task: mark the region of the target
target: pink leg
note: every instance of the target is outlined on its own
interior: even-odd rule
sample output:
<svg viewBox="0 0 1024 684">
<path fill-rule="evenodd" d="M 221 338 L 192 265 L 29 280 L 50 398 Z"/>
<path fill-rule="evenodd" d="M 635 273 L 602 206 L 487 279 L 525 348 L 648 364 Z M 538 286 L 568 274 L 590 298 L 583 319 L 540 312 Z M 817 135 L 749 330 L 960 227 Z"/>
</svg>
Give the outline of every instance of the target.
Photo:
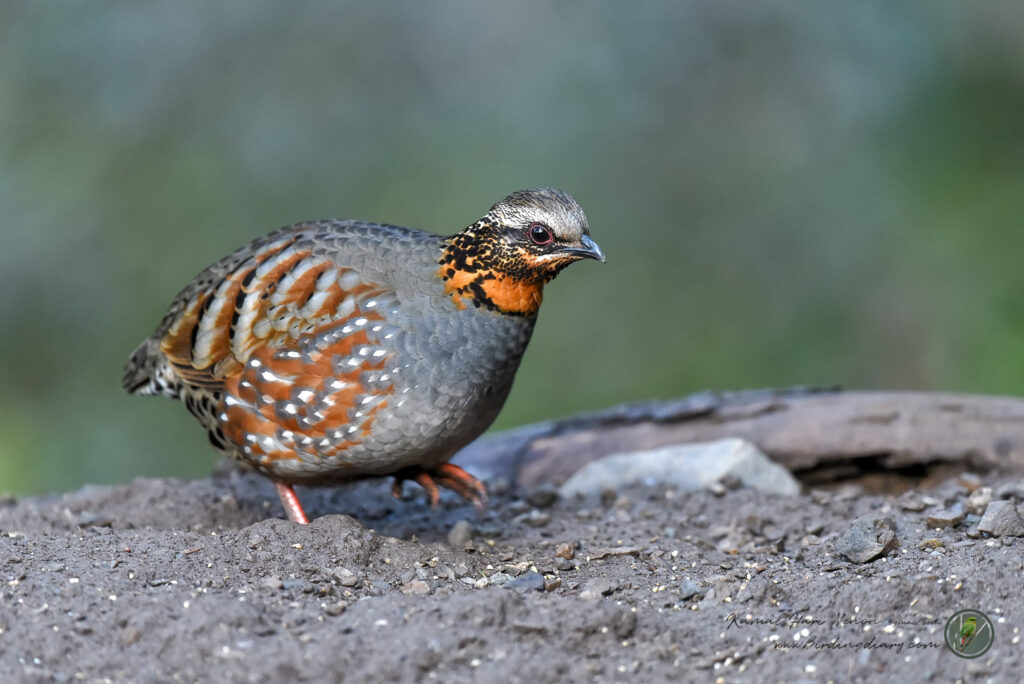
<svg viewBox="0 0 1024 684">
<path fill-rule="evenodd" d="M 395 479 L 392 485 L 392 492 L 395 498 L 400 498 L 402 482 L 406 479 L 413 479 L 424 488 L 432 508 L 436 508 L 439 501 L 439 493 L 438 486 L 450 489 L 472 503 L 478 511 L 483 511 L 488 500 L 486 488 L 483 483 L 458 466 L 448 463 L 442 463 L 430 472 L 417 467 L 408 468 L 394 475 Z"/>
<path fill-rule="evenodd" d="M 274 481 L 275 487 L 287 515 L 290 520 L 298 524 L 303 525 L 308 524 L 309 521 L 297 496 L 292 486 L 279 481 Z"/>
<path fill-rule="evenodd" d="M 439 503 L 440 492 L 432 477 L 425 471 L 408 472 L 408 479 L 412 479 L 422 486 L 426 492 L 428 500 L 432 508 L 436 508 Z M 395 499 L 401 499 L 402 482 L 405 478 L 397 474 L 392 484 L 392 493 Z"/>
</svg>

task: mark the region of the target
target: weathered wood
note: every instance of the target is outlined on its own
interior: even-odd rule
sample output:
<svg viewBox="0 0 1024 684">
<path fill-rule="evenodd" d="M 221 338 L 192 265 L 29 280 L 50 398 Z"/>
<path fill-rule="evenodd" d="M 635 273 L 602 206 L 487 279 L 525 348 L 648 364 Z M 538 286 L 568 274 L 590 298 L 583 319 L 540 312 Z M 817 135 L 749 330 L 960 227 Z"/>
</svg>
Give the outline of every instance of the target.
<svg viewBox="0 0 1024 684">
<path fill-rule="evenodd" d="M 586 463 L 607 454 L 638 451 L 674 444 L 740 437 L 753 442 L 780 464 L 795 472 L 854 463 L 859 459 L 870 459 L 880 467 L 894 469 L 945 462 L 976 470 L 1024 471 L 1024 399 L 948 393 L 874 392 L 793 389 L 697 394 L 678 400 L 624 405 L 604 411 L 526 427 L 490 436 L 466 448 L 456 459 L 489 477 L 502 477 L 528 487 L 544 482 L 561 482 Z"/>
</svg>

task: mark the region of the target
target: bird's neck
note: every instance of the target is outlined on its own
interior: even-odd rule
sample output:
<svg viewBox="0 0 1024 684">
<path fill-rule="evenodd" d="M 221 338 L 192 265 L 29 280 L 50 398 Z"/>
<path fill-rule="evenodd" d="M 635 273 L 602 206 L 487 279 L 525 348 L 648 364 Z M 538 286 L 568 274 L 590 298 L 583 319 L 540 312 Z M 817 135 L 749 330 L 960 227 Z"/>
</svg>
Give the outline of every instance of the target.
<svg viewBox="0 0 1024 684">
<path fill-rule="evenodd" d="M 530 267 L 521 255 L 500 240 L 493 226 L 485 221 L 480 221 L 462 232 L 445 239 L 440 257 L 438 274 L 444 284 L 445 291 L 460 310 L 470 306 L 486 309 L 513 316 L 534 316 L 539 309 L 543 296 L 543 287 L 549 278 L 545 272 Z"/>
</svg>

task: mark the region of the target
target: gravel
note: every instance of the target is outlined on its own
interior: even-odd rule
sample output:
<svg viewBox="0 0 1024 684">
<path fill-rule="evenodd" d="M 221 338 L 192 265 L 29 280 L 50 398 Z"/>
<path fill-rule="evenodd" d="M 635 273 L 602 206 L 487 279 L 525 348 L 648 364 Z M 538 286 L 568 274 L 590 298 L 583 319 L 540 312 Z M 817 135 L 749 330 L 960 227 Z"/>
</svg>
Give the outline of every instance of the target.
<svg viewBox="0 0 1024 684">
<path fill-rule="evenodd" d="M 1024 541 L 988 525 L 1017 515 L 1012 503 L 991 501 L 980 524 L 944 528 L 939 537 L 921 512 L 905 509 L 897 496 L 870 493 L 855 482 L 798 496 L 778 496 L 743 488 L 685 493 L 670 487 L 620 486 L 604 498 L 530 497 L 529 492 L 499 492 L 483 516 L 447 493 L 436 511 L 418 497 L 395 502 L 383 481 L 300 492 L 314 521 L 304 528 L 279 518 L 282 513 L 269 482 L 228 469 L 209 479 L 188 482 L 146 479 L 112 487 L 91 487 L 66 494 L 4 501 L 0 509 L 0 681 L 319 681 L 570 682 L 671 681 L 927 681 L 970 680 L 1015 681 L 1024 663 L 1018 632 L 1024 625 L 1024 596 L 1017 590 L 1024 567 Z M 941 645 L 944 621 L 963 607 L 981 610 L 993 620 L 997 638 L 989 652 L 975 661 L 960 660 Z M 910 496 L 966 506 L 968 488 L 955 482 Z M 1018 491 L 1017 479 L 982 476 L 971 491 Z M 541 509 L 550 519 L 536 528 L 515 518 Z M 873 557 L 854 564 L 840 553 L 844 543 Z M 471 539 L 453 530 L 473 527 Z"/>
</svg>

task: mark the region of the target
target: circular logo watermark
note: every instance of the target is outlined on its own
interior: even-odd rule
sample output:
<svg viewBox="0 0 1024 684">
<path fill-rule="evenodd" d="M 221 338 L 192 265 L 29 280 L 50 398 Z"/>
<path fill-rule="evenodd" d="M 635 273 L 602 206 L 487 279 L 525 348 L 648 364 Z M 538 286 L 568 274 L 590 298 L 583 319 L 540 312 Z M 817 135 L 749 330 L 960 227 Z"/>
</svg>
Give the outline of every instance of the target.
<svg viewBox="0 0 1024 684">
<path fill-rule="evenodd" d="M 994 640 L 994 629 L 992 621 L 984 614 L 976 610 L 968 609 L 959 611 L 953 614 L 946 623 L 944 633 L 946 646 L 956 655 L 963 658 L 975 658 L 979 657 L 988 651 Z"/>
</svg>

